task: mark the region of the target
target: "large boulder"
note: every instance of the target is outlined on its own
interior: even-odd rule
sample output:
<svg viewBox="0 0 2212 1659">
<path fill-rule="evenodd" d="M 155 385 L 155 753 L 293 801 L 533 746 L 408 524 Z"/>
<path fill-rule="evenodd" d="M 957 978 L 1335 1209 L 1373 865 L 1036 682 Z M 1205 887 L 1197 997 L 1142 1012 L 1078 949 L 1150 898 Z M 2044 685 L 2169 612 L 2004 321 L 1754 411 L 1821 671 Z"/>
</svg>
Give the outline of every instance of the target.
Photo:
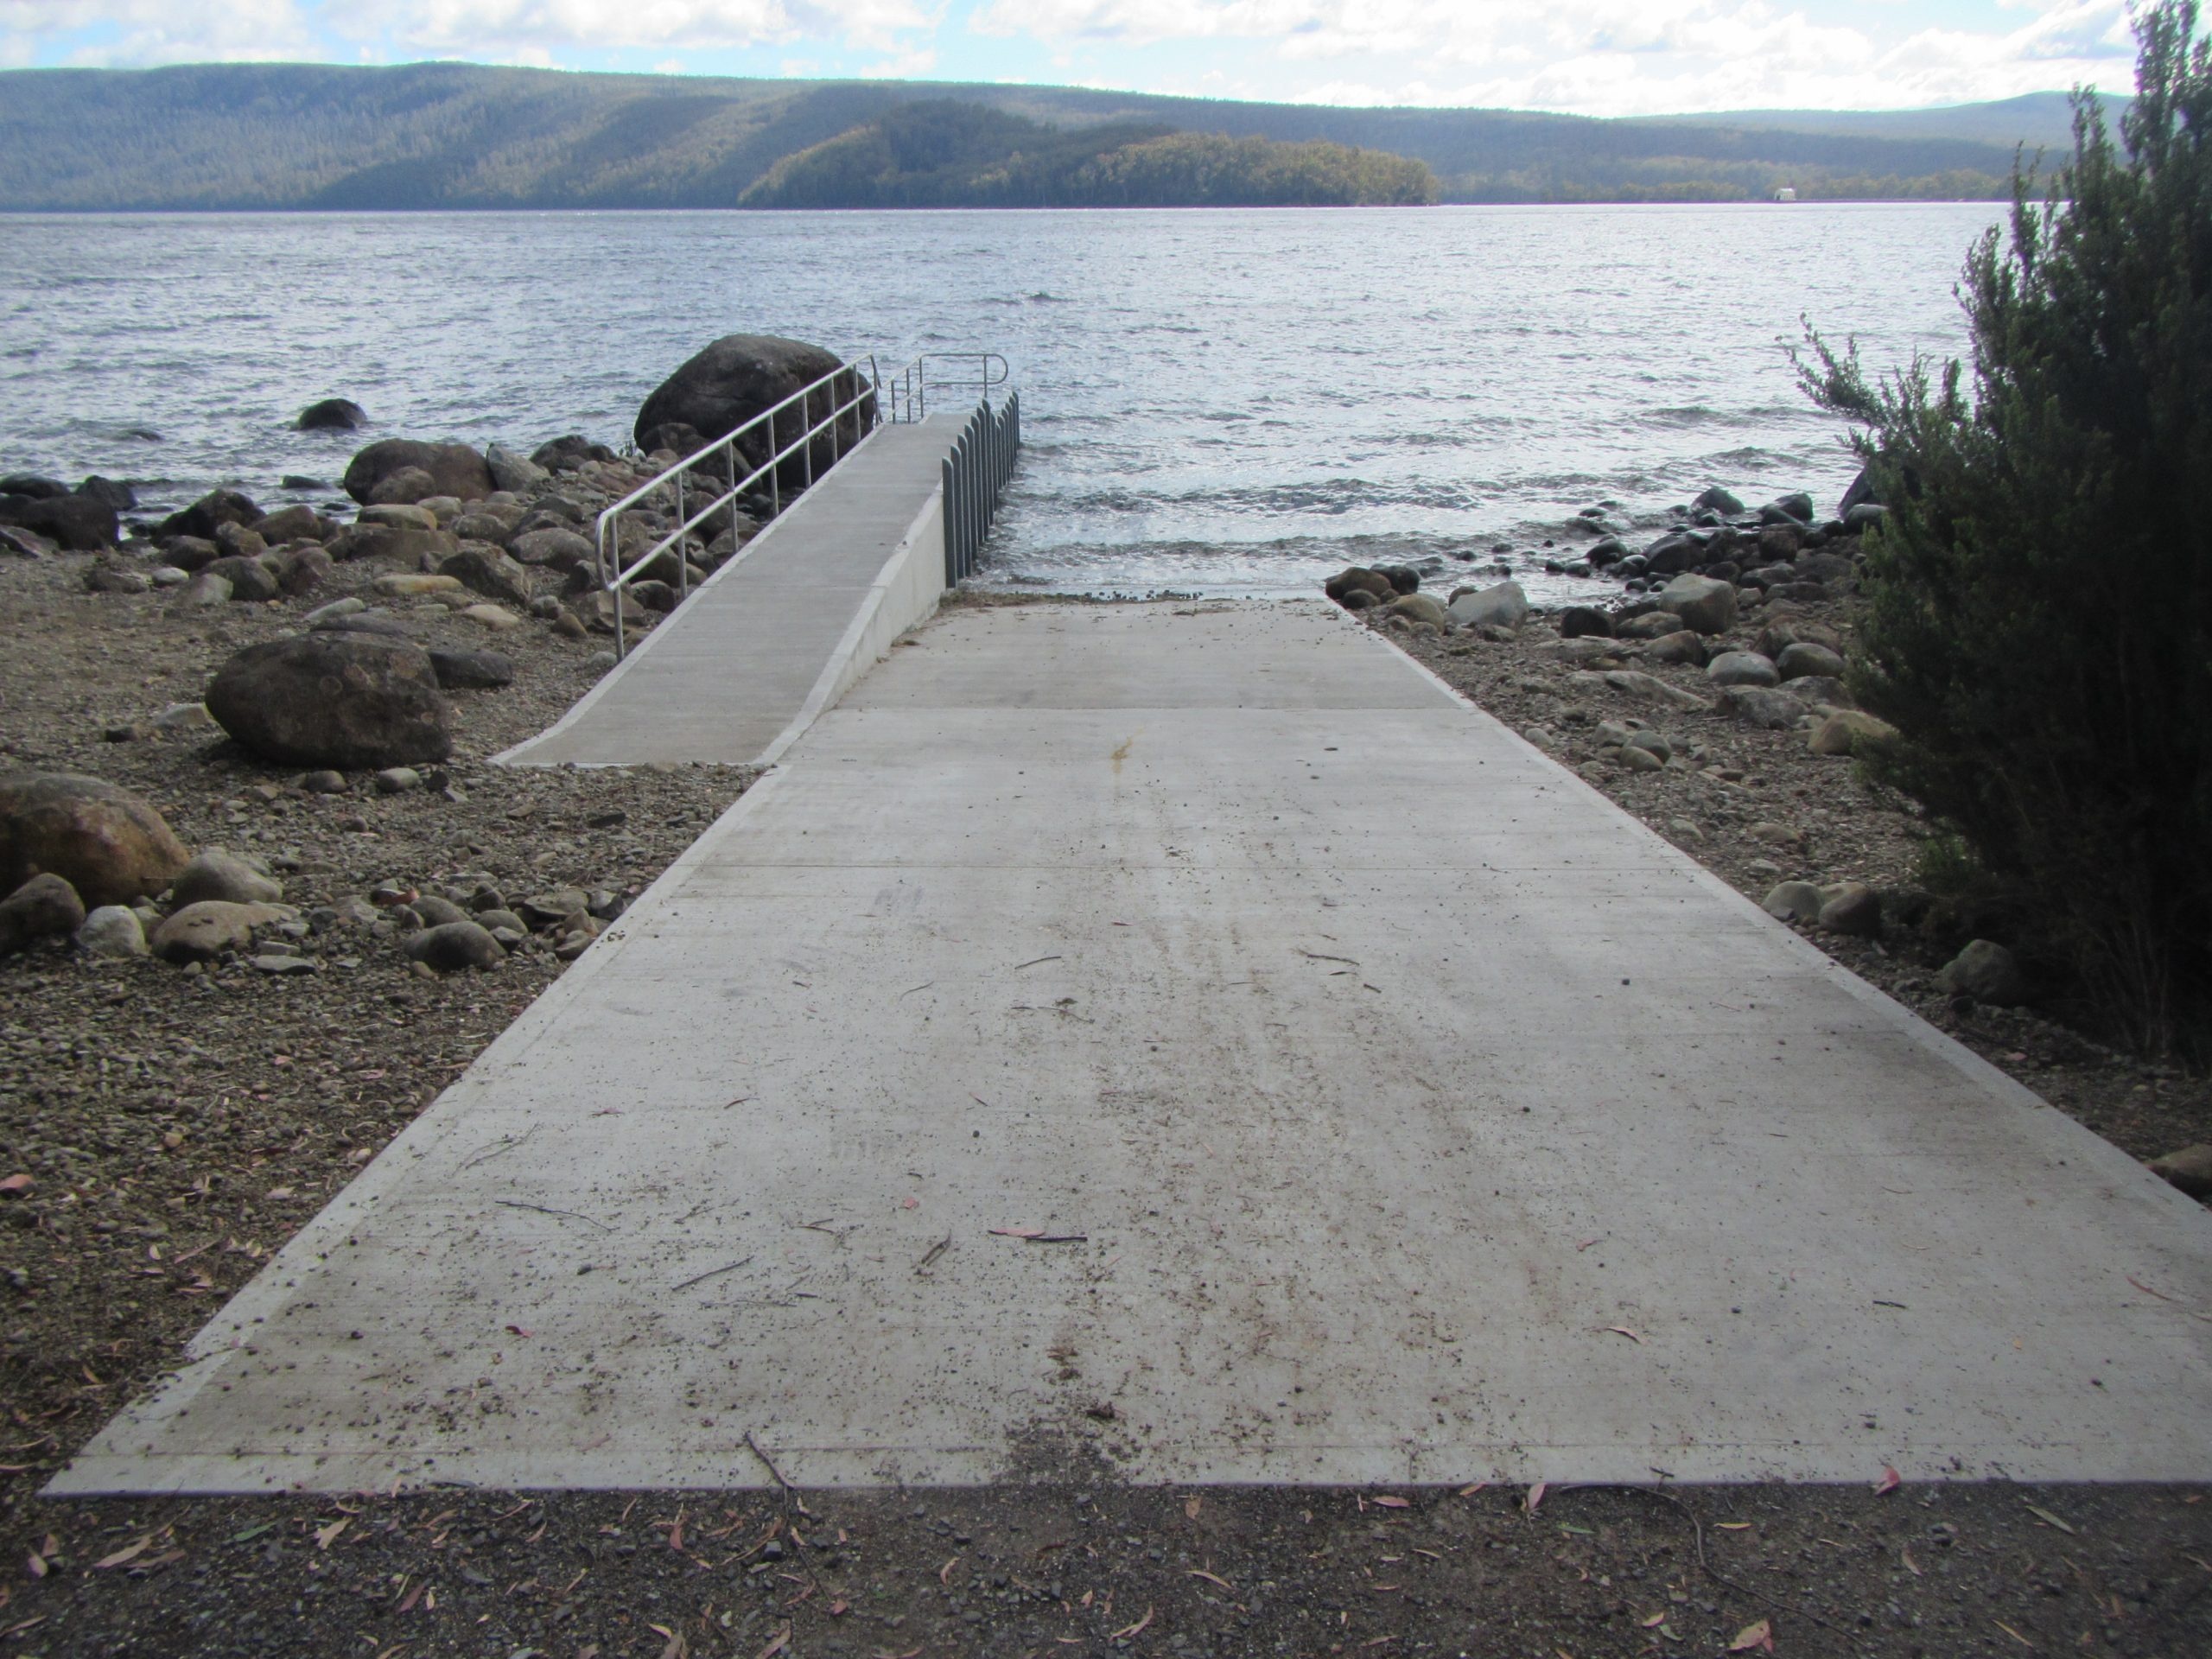
<svg viewBox="0 0 2212 1659">
<path fill-rule="evenodd" d="M 192 537 L 213 543 L 219 529 L 226 524 L 245 526 L 254 524 L 264 516 L 256 503 L 239 492 L 219 488 L 163 521 L 156 531 L 157 539 L 176 537 Z"/>
<path fill-rule="evenodd" d="M 139 797 L 97 779 L 64 773 L 19 772 L 0 774 L 0 890 L 12 891 L 36 874 L 51 873 L 67 880 L 87 906 L 122 904 L 162 891 L 187 863 L 189 855 L 156 810 Z"/>
<path fill-rule="evenodd" d="M 1526 620 L 1530 609 L 1525 591 L 1516 582 L 1508 581 L 1484 589 L 1457 594 L 1449 603 L 1450 618 L 1464 626 L 1478 626 L 1486 625 L 1516 629 Z"/>
<path fill-rule="evenodd" d="M 0 496 L 0 523 L 33 532 L 63 549 L 74 551 L 95 551 L 116 545 L 119 535 L 116 509 L 101 499 L 74 493 L 48 498 L 10 494 Z"/>
<path fill-rule="evenodd" d="M 311 404 L 301 411 L 296 422 L 296 429 L 303 431 L 328 430 L 353 430 L 367 425 L 369 417 L 361 405 L 349 399 L 334 397 Z"/>
<path fill-rule="evenodd" d="M 1683 626 L 1707 636 L 1723 633 L 1734 624 L 1737 612 L 1736 592 L 1732 582 L 1692 575 L 1681 575 L 1670 581 L 1657 597 L 1660 608 L 1679 616 Z"/>
<path fill-rule="evenodd" d="M 260 758 L 286 765 L 313 768 L 369 769 L 443 760 L 451 753 L 453 714 L 426 652 L 413 640 L 334 628 L 250 645 L 233 655 L 215 675 L 206 700 L 210 713 L 233 739 Z"/>
<path fill-rule="evenodd" d="M 634 435 L 640 448 L 651 453 L 663 427 L 690 427 L 708 441 L 724 436 L 804 387 L 841 368 L 841 359 L 822 347 L 772 335 L 734 334 L 716 340 L 682 365 L 646 398 L 635 423 Z M 828 417 L 833 407 L 861 389 L 856 370 L 806 399 L 804 416 L 797 404 L 778 416 L 778 445 L 791 442 L 804 429 Z M 812 469 L 817 474 L 865 435 L 874 416 L 871 403 L 840 418 L 836 430 L 823 433 L 812 445 Z M 741 441 L 739 446 L 753 466 L 763 465 L 772 452 L 765 429 Z M 786 486 L 804 482 L 804 458 L 795 454 L 779 470 Z"/>
<path fill-rule="evenodd" d="M 529 569 L 503 550 L 489 543 L 468 543 L 439 565 L 438 574 L 453 576 L 471 591 L 526 608 L 534 593 Z"/>
<path fill-rule="evenodd" d="M 425 494 L 450 496 L 464 501 L 480 499 L 493 493 L 497 486 L 484 457 L 467 445 L 393 438 L 372 443 L 357 454 L 349 463 L 342 481 L 345 491 L 355 500 L 367 505 L 378 485 L 392 475 L 413 467 L 429 475 L 433 486 Z"/>
</svg>

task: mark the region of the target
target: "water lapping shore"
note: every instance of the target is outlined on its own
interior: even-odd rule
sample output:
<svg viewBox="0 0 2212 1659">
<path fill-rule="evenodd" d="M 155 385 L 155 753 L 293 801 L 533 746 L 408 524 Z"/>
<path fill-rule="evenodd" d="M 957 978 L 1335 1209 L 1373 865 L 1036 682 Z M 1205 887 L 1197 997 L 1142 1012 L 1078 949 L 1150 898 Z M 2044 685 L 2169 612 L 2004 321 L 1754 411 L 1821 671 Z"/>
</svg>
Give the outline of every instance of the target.
<svg viewBox="0 0 2212 1659">
<path fill-rule="evenodd" d="M 0 260 L 0 471 L 122 479 L 161 512 L 230 486 L 267 505 L 324 504 L 358 439 L 291 429 L 301 406 L 341 394 L 368 411 L 368 435 L 451 436 L 480 447 L 523 433 L 576 431 L 614 447 L 664 365 L 732 327 L 765 327 L 900 364 L 917 351 L 1001 350 L 1024 390 L 1026 449 L 991 555 L 991 581 L 1090 592 L 1298 593 L 1344 563 L 1403 563 L 1504 545 L 1533 593 L 1565 597 L 1574 581 L 1542 569 L 1567 517 L 1601 502 L 1634 541 L 1664 528 L 1667 510 L 1717 477 L 1749 499 L 1802 486 L 1830 500 L 1853 474 L 1838 425 L 1801 399 L 1784 351 L 1807 315 L 1882 362 L 1963 346 L 1949 289 L 1962 249 L 1992 217 L 1986 204 L 1243 212 L 93 216 L 21 219 Z M 946 401 L 970 397 L 950 360 L 937 365 Z"/>
</svg>

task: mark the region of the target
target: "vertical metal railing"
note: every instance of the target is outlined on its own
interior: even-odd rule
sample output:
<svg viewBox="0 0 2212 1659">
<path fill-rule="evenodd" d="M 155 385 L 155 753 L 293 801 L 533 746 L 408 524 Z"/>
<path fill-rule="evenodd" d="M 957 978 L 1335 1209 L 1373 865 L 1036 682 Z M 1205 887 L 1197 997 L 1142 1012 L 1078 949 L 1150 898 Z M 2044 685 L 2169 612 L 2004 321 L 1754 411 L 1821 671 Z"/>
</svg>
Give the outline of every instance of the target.
<svg viewBox="0 0 2212 1659">
<path fill-rule="evenodd" d="M 1009 394 L 1001 407 L 995 410 L 987 395 L 980 401 L 943 464 L 945 583 L 951 588 L 967 577 L 976 565 L 1013 470 L 1020 446 L 1020 401 L 1018 391 Z"/>
</svg>

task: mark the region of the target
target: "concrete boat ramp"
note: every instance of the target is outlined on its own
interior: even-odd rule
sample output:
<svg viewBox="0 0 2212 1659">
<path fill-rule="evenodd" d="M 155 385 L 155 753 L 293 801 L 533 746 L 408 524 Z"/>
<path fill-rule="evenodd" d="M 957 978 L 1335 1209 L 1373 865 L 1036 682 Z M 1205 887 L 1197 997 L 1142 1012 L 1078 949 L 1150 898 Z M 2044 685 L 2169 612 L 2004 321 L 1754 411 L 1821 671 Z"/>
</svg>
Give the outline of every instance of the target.
<svg viewBox="0 0 2212 1659">
<path fill-rule="evenodd" d="M 1817 1479 L 2212 1479 L 2212 1216 L 1824 957 L 1357 625 L 1324 606 L 1052 606 L 948 613 L 867 674 L 603 938 L 207 1327 L 175 1380 L 106 1428 L 50 1490 L 58 1494 L 410 1487 L 747 1487 L 899 1483 L 977 1484 L 1075 1469 L 1154 1483 Z"/>
</svg>

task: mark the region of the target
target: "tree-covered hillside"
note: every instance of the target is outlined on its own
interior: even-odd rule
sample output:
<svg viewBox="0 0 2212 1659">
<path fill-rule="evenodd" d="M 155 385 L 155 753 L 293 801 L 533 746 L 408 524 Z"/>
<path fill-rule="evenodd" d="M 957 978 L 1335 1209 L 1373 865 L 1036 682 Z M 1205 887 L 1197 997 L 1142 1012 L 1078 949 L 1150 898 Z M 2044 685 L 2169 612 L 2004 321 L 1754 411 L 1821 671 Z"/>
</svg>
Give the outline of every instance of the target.
<svg viewBox="0 0 2212 1659">
<path fill-rule="evenodd" d="M 1622 122 L 1513 111 L 1258 105 L 1046 87 L 810 82 L 569 73 L 448 63 L 372 67 L 237 64 L 131 71 L 40 69 L 0 73 L 0 210 L 522 207 L 727 207 L 749 202 L 810 204 L 1419 200 L 1418 164 L 1434 173 L 1443 200 L 1726 200 L 1766 195 L 1787 184 L 1803 197 L 2001 195 L 2012 146 L 1941 133 L 2009 130 L 2005 115 L 1946 111 L 1938 133 L 1901 138 L 1878 117 L 1843 122 L 1868 130 L 1808 130 L 1766 118 Z M 1377 152 L 1355 160 L 1331 149 L 1284 151 L 1194 140 L 1214 137 Z M 940 106 L 934 116 L 899 116 L 923 104 Z"/>
<path fill-rule="evenodd" d="M 868 124 L 783 160 L 743 194 L 740 205 L 782 207 L 1419 205 L 1437 200 L 1436 180 L 1419 161 L 1322 142 L 1295 143 L 1173 132 L 1163 127 L 1115 123 L 1067 131 L 973 104 L 930 100 L 901 106 Z"/>
</svg>

